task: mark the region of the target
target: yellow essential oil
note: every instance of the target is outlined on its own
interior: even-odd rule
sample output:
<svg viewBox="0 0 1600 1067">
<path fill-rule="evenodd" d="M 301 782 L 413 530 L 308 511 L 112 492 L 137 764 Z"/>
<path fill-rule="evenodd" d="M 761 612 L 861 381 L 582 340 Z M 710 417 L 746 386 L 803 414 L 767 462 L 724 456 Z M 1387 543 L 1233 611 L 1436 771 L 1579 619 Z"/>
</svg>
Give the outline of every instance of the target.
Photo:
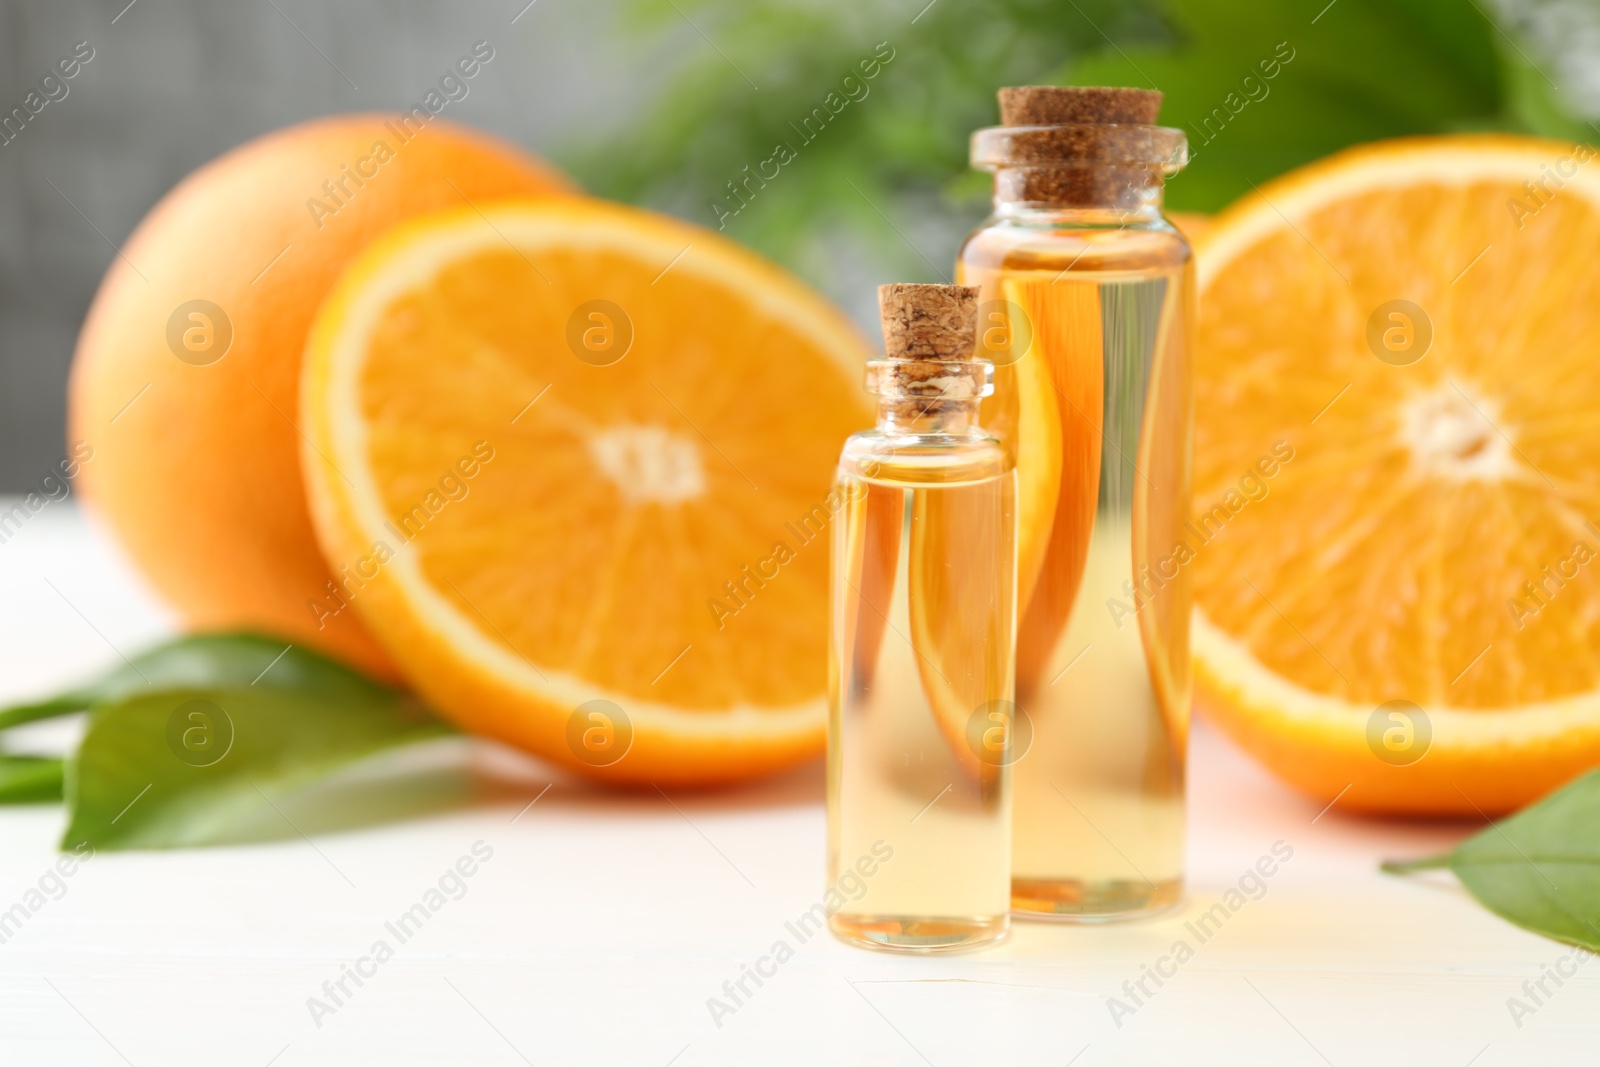
<svg viewBox="0 0 1600 1067">
<path fill-rule="evenodd" d="M 1161 213 L 1163 180 L 1185 162 L 1183 133 L 1153 125 L 1161 95 L 1136 89 L 1002 89 L 1002 125 L 973 135 L 974 164 L 995 172 L 995 213 L 960 250 L 957 281 L 980 288 L 984 344 L 1000 367 L 983 417 L 1017 459 L 1019 481 L 1020 597 L 1016 697 L 1034 738 L 1015 768 L 1012 907 L 1027 917 L 1088 920 L 1126 917 L 1165 908 L 1179 899 L 1183 878 L 1185 769 L 1189 708 L 1190 553 L 1182 535 L 1191 497 L 1192 405 L 1192 274 L 1190 246 Z"/>
<path fill-rule="evenodd" d="M 1015 608 L 1015 476 L 1008 452 L 976 421 L 980 399 L 991 389 L 992 367 L 973 358 L 976 291 L 953 286 L 887 286 L 880 290 L 890 357 L 869 366 L 869 384 L 881 398 L 878 426 L 849 439 L 840 461 L 838 491 L 844 501 L 833 534 L 828 792 L 830 885 L 839 886 L 852 869 L 873 868 L 871 877 L 848 879 L 859 891 L 829 918 L 835 936 L 860 946 L 916 952 L 968 948 L 1001 939 L 1008 930 L 1010 903 L 1012 717 Z M 893 862 L 862 864 L 888 848 Z"/>
</svg>

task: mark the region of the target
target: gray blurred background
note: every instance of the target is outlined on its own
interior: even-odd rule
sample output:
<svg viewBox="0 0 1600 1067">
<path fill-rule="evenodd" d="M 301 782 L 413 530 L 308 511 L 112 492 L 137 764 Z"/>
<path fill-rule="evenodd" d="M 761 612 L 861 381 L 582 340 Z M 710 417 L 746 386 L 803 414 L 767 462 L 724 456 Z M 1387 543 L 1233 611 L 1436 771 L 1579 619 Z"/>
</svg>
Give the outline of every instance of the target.
<svg viewBox="0 0 1600 1067">
<path fill-rule="evenodd" d="M 78 41 L 88 41 L 95 56 L 0 152 L 0 492 L 24 491 L 50 470 L 64 450 L 64 386 L 77 331 L 102 274 L 144 213 L 189 171 L 242 142 L 288 123 L 329 112 L 400 109 L 415 102 L 476 39 L 489 40 L 497 53 L 464 100 L 451 105 L 451 116 L 542 150 L 593 124 L 611 125 L 625 114 L 646 70 L 663 77 L 682 53 L 681 33 L 647 44 L 621 30 L 617 5 L 540 0 L 511 24 L 527 0 L 410 0 L 138 0 L 129 8 L 126 0 L 10 0 L 0 5 L 0 112 L 9 112 Z"/>
</svg>

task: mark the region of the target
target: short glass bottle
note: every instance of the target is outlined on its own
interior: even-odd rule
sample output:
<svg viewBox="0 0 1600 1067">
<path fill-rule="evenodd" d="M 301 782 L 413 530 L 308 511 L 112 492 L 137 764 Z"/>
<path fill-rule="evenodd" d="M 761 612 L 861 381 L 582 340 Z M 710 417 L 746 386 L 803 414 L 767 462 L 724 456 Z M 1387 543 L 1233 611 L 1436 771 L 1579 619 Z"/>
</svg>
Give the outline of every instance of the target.
<svg viewBox="0 0 1600 1067">
<path fill-rule="evenodd" d="M 1002 125 L 972 135 L 972 164 L 994 173 L 994 212 L 958 253 L 957 281 L 982 288 L 985 349 L 999 366 L 983 420 L 1018 458 L 1020 543 L 1017 699 L 1034 734 L 1031 749 L 1015 770 L 1013 909 L 1018 916 L 1091 921 L 1149 913 L 1176 903 L 1182 889 L 1189 687 L 1190 557 L 1186 549 L 1191 490 L 1193 285 L 1191 248 L 1162 214 L 1163 182 L 1187 161 L 1183 131 L 1155 126 L 1161 94 L 1140 90 L 1025 87 L 1000 90 Z"/>
<path fill-rule="evenodd" d="M 966 300 L 965 344 L 937 359 L 891 358 L 870 363 L 867 384 L 880 397 L 878 426 L 849 438 L 840 460 L 837 489 L 844 502 L 833 526 L 828 787 L 829 885 L 842 903 L 829 918 L 834 935 L 859 946 L 915 952 L 966 949 L 1001 939 L 1009 929 L 1011 824 L 1010 776 L 1015 609 L 1014 469 L 1008 453 L 977 421 L 979 402 L 991 390 L 992 365 L 971 358 L 976 290 Z M 899 355 L 929 354 L 915 343 Z M 959 287 L 899 286 L 901 291 Z"/>
</svg>

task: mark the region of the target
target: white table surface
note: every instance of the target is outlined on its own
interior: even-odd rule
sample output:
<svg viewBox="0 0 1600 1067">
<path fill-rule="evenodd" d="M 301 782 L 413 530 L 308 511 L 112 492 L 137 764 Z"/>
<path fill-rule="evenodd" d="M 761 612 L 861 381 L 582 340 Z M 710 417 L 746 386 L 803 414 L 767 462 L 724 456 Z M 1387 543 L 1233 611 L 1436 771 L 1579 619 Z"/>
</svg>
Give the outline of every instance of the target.
<svg viewBox="0 0 1600 1067">
<path fill-rule="evenodd" d="M 1600 966 L 1581 969 L 1518 1026 L 1506 1003 L 1569 949 L 1518 930 L 1483 911 L 1446 875 L 1404 881 L 1377 872 L 1378 859 L 1440 851 L 1475 827 L 1362 820 L 1291 792 L 1203 726 L 1193 738 L 1188 894 L 1182 910 L 1157 920 L 1091 927 L 1017 924 L 1010 942 L 982 954 L 907 959 L 852 950 L 821 936 L 799 945 L 784 926 L 821 897 L 824 826 L 820 767 L 732 793 L 672 796 L 601 793 L 505 750 L 456 741 L 410 758 L 403 790 L 421 813 L 348 827 L 375 803 L 370 781 L 301 806 L 310 841 L 279 825 L 264 844 L 172 852 L 101 852 L 0 948 L 0 1065 L 570 1064 L 1054 1064 L 1490 1065 L 1593 1062 L 1600 1051 Z M 171 620 L 70 503 L 51 504 L 0 549 L 0 699 L 22 698 L 75 678 L 170 632 Z M 1294 857 L 1132 1015 L 1114 1022 L 1107 1000 L 1170 949 L 1192 921 L 1280 839 Z M 306 1003 L 382 937 L 392 922 L 479 840 L 494 852 L 453 899 L 318 1026 Z M 57 805 L 0 808 L 0 911 L 11 907 L 53 863 L 63 817 Z M 796 952 L 719 1028 L 706 1002 L 781 938 Z"/>
</svg>

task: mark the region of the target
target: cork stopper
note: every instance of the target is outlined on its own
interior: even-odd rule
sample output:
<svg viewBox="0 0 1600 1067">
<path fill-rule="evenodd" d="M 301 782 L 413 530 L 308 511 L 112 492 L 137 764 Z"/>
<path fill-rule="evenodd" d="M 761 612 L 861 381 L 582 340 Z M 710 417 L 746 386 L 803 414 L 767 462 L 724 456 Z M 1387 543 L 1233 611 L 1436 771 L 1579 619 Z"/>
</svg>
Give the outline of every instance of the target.
<svg viewBox="0 0 1600 1067">
<path fill-rule="evenodd" d="M 886 358 L 893 360 L 957 361 L 971 359 L 976 343 L 977 304 L 980 290 L 976 287 L 934 284 L 891 283 L 879 287 L 878 291 Z"/>
<path fill-rule="evenodd" d="M 998 90 L 1002 126 L 976 132 L 973 142 L 973 163 L 996 171 L 996 199 L 1072 207 L 1099 207 L 1112 210 L 1135 210 L 1147 192 L 1159 189 L 1162 174 L 1176 172 L 1186 161 L 1186 141 L 1181 132 L 1155 126 L 1163 98 L 1160 91 L 1119 87 L 1020 86 Z"/>
<path fill-rule="evenodd" d="M 970 404 L 993 391 L 993 365 L 976 355 L 978 287 L 897 283 L 878 287 L 886 357 L 868 364 L 868 386 L 897 419 L 915 422 L 937 433 L 948 419 L 970 410 Z"/>
<path fill-rule="evenodd" d="M 1086 87 L 1024 86 L 1000 88 L 998 92 L 1001 121 L 1004 126 L 1048 126 L 1090 124 L 1155 125 L 1164 95 L 1160 91 L 1123 87 Z"/>
</svg>

